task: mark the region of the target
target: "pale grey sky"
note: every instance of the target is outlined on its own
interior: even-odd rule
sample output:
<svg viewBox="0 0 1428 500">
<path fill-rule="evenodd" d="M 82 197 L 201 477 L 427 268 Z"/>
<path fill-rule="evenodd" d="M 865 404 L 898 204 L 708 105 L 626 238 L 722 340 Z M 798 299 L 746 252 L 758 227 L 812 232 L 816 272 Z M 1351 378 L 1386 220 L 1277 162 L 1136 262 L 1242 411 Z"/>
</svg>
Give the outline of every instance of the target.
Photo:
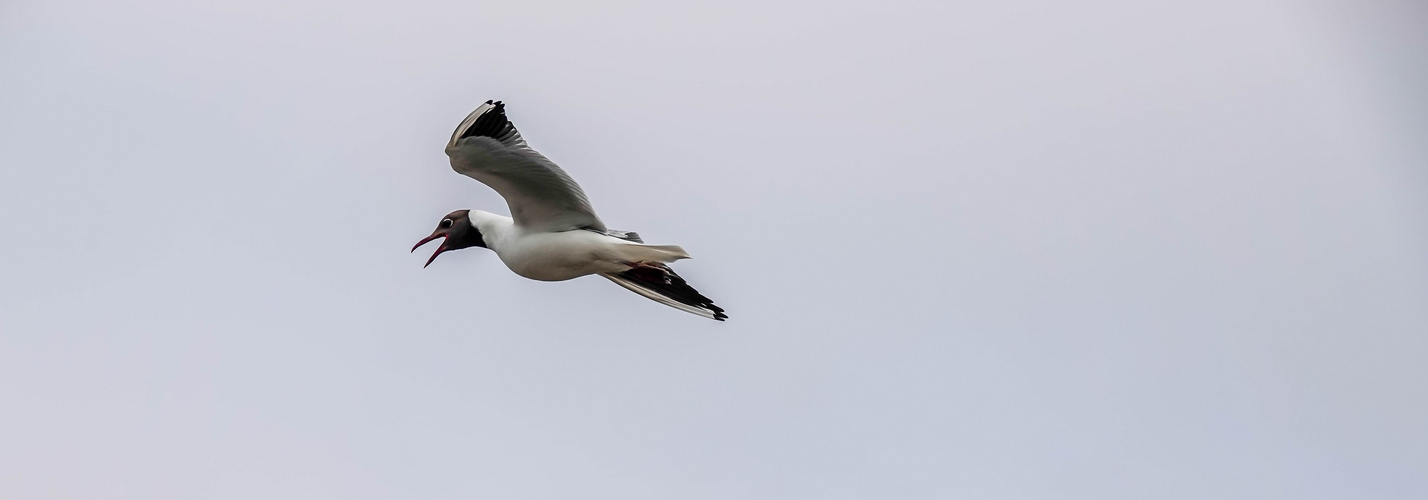
<svg viewBox="0 0 1428 500">
<path fill-rule="evenodd" d="M 22 499 L 394 498 L 805 499 L 1311 499 L 1428 497 L 1428 85 L 1428 7 L 1417 1 L 781 2 L 254 2 L 9 0 L 0 5 L 0 459 L 0 497 Z M 609 225 L 695 254 L 676 268 L 732 316 L 724 325 L 666 308 L 593 277 L 552 285 L 518 279 L 480 248 L 448 254 L 427 269 L 407 249 L 453 208 L 506 209 L 494 192 L 451 171 L 440 149 L 459 120 L 485 99 L 502 99 L 528 141 L 575 175 Z"/>
</svg>

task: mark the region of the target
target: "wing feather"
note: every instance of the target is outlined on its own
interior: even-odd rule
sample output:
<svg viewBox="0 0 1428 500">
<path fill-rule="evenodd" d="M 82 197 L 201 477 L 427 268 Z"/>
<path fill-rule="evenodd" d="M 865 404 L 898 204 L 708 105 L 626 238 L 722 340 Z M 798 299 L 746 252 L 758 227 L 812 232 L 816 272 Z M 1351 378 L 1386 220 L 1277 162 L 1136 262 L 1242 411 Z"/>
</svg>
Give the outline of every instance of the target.
<svg viewBox="0 0 1428 500">
<path fill-rule="evenodd" d="M 459 124 L 445 150 L 455 171 L 488 185 L 505 199 L 516 224 L 532 231 L 555 232 L 578 229 L 607 230 L 595 213 L 582 189 L 562 168 L 527 145 L 523 138 L 506 116 L 503 102 L 486 101 Z"/>
</svg>

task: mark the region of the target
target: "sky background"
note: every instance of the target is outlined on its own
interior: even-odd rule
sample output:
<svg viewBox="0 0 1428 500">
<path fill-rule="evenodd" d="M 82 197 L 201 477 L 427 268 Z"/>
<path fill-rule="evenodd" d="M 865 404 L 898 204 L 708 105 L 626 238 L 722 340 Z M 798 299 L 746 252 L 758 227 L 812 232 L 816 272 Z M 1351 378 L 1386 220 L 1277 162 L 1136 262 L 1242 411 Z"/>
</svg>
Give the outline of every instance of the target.
<svg viewBox="0 0 1428 500">
<path fill-rule="evenodd" d="M 0 497 L 22 499 L 393 499 L 397 498 L 790 499 L 1424 499 L 1428 489 L 1428 5 L 1418 1 L 767 2 L 524 2 L 2 1 L 0 20 Z M 555 284 L 521 280 L 481 248 L 446 254 L 426 270 L 408 249 L 452 209 L 507 210 L 495 192 L 451 171 L 441 149 L 458 121 L 485 99 L 501 99 L 528 141 L 579 179 L 606 223 L 692 252 L 676 269 L 731 314 L 722 324 L 666 308 L 593 277 Z"/>
</svg>

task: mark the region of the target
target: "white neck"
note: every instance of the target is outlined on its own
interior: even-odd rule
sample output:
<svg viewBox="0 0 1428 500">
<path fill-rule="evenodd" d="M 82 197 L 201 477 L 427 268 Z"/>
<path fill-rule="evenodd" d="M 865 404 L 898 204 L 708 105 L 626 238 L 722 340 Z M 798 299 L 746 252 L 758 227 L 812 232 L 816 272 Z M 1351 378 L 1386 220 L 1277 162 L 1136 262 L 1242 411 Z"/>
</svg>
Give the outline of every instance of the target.
<svg viewBox="0 0 1428 500">
<path fill-rule="evenodd" d="M 471 225 L 481 232 L 488 248 L 495 250 L 515 236 L 515 226 L 512 218 L 479 210 L 471 210 L 468 215 Z"/>
</svg>

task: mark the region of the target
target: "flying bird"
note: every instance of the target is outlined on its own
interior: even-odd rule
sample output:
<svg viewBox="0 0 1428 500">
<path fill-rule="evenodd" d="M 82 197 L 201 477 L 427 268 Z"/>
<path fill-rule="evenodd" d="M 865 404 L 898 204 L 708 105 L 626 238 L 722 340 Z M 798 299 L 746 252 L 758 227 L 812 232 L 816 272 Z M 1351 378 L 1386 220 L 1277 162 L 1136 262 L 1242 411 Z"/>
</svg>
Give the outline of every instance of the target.
<svg viewBox="0 0 1428 500">
<path fill-rule="evenodd" d="M 677 309 L 719 321 L 727 319 L 725 311 L 685 282 L 667 263 L 691 257 L 681 247 L 673 245 L 646 245 L 637 233 L 608 229 L 596 215 L 582 189 L 564 170 L 528 145 L 506 115 L 503 102 L 488 100 L 467 116 L 458 126 L 444 149 L 454 170 L 492 188 L 506 200 L 511 217 L 478 210 L 456 210 L 444 216 L 430 235 L 420 240 L 411 251 L 441 237 L 443 241 L 423 267 L 430 265 L 442 252 L 478 246 L 492 250 L 509 269 L 525 278 L 543 281 L 563 281 L 595 273 L 633 292 Z"/>
</svg>

